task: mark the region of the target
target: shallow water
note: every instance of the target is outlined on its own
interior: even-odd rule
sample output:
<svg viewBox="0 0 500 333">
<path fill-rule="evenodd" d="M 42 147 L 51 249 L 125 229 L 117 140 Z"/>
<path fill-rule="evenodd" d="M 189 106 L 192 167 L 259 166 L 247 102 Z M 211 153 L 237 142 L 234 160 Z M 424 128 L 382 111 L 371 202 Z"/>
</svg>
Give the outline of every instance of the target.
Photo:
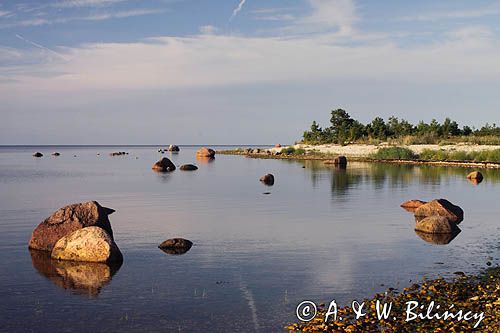
<svg viewBox="0 0 500 333">
<path fill-rule="evenodd" d="M 269 332 L 280 331 L 286 323 L 294 320 L 295 305 L 306 299 L 319 303 L 335 299 L 342 305 L 391 287 L 402 288 L 424 276 L 450 276 L 457 271 L 474 273 L 485 267 L 487 261 L 498 263 L 500 171 L 486 170 L 484 182 L 476 187 L 465 180 L 468 169 L 359 163 L 350 163 L 346 171 L 325 166 L 320 162 L 251 159 L 239 156 L 218 155 L 214 161 L 196 161 L 194 147 L 182 147 L 179 154 L 165 154 L 177 164 L 192 163 L 199 165 L 198 171 L 161 174 L 151 171 L 151 165 L 161 157 L 156 147 L 0 147 L 0 331 L 90 331 Z M 92 200 L 117 210 L 110 217 L 116 241 L 125 258 L 122 267 L 51 261 L 39 253 L 28 251 L 27 243 L 35 226 L 57 209 L 68 204 Z M 413 216 L 398 207 L 402 201 L 415 198 L 426 200 L 444 197 L 465 209 L 465 219 L 460 225 L 462 232 L 447 245 L 437 245 L 415 234 Z M 162 240 L 183 236 L 196 244 L 184 255 L 169 255 L 156 248 Z M 257 180 L 268 172 L 275 174 L 275 185 L 267 188 Z M 129 155 L 110 158 L 109 153 L 116 150 L 129 151 Z M 32 158 L 33 151 L 42 151 L 44 158 Z M 55 150 L 62 152 L 60 157 L 49 156 Z"/>
</svg>

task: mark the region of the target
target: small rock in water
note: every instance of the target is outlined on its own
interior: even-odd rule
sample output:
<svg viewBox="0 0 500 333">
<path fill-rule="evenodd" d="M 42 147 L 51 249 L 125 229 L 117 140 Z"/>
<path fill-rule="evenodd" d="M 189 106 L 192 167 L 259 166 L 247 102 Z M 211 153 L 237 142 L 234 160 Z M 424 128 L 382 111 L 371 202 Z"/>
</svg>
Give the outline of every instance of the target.
<svg viewBox="0 0 500 333">
<path fill-rule="evenodd" d="M 260 181 L 264 183 L 265 185 L 272 186 L 274 183 L 274 176 L 271 174 L 266 174 L 260 178 Z"/>
<path fill-rule="evenodd" d="M 62 155 L 58 152 L 54 152 L 53 151 L 52 156 L 59 156 Z"/>
<path fill-rule="evenodd" d="M 264 195 L 268 195 L 272 193 L 270 192 L 263 192 Z"/>
<path fill-rule="evenodd" d="M 487 266 L 491 266 L 493 264 L 489 261 L 487 262 L 486 263 Z"/>
<path fill-rule="evenodd" d="M 39 152 L 36 152 L 32 155 L 35 157 L 43 157 L 43 154 Z"/>
<path fill-rule="evenodd" d="M 198 169 L 198 167 L 192 164 L 184 164 L 179 167 L 180 170 L 187 171 L 193 171 Z"/>
<path fill-rule="evenodd" d="M 180 148 L 176 145 L 171 145 L 168 147 L 168 151 L 173 152 L 179 152 L 180 150 Z"/>
<path fill-rule="evenodd" d="M 158 172 L 170 172 L 175 170 L 176 168 L 175 166 L 168 158 L 164 157 L 153 165 L 152 169 Z"/>
<path fill-rule="evenodd" d="M 215 155 L 215 151 L 212 149 L 204 147 L 201 147 L 196 153 L 197 157 L 208 157 L 213 158 Z"/>
<path fill-rule="evenodd" d="M 169 254 L 183 254 L 190 250 L 193 244 L 192 242 L 186 239 L 180 238 L 175 238 L 171 239 L 168 239 L 161 243 L 158 247 L 163 251 Z"/>
</svg>

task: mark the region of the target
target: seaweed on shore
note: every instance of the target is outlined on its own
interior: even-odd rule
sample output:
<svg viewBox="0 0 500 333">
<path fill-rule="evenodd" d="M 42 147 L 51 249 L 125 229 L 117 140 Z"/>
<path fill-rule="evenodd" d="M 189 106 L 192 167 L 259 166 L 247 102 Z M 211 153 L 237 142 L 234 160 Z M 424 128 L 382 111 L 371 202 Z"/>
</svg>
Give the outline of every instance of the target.
<svg viewBox="0 0 500 333">
<path fill-rule="evenodd" d="M 366 312 L 366 316 L 356 319 L 353 308 L 349 306 L 339 308 L 336 320 L 330 319 L 325 323 L 324 319 L 328 309 L 328 305 L 319 305 L 317 316 L 309 322 L 294 323 L 286 327 L 290 332 L 499 332 L 500 328 L 500 267 L 488 269 L 477 276 L 466 276 L 462 274 L 458 277 L 450 281 L 442 278 L 427 280 L 404 289 L 401 293 L 391 290 L 385 293 L 376 294 L 373 298 L 364 300 Z M 474 326 L 478 320 L 454 320 L 418 318 L 406 322 L 406 303 L 410 301 L 414 301 L 427 306 L 433 301 L 441 306 L 439 312 L 444 313 L 453 303 L 453 311 L 470 311 L 474 313 L 484 313 L 484 318 L 475 329 Z M 376 310 L 377 300 L 384 304 L 392 304 L 391 316 L 387 319 L 378 319 Z M 421 312 L 427 312 L 424 308 Z"/>
</svg>

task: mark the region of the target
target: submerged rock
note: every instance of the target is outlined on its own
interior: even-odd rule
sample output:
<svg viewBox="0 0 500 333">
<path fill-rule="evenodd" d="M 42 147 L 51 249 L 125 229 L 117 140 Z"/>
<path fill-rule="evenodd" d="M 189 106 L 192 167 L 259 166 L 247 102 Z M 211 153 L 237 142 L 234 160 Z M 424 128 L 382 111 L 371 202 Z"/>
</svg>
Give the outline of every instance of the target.
<svg viewBox="0 0 500 333">
<path fill-rule="evenodd" d="M 168 239 L 161 243 L 158 247 L 163 251 L 169 254 L 183 254 L 190 250 L 193 244 L 192 242 L 186 239 L 180 238 L 175 238 L 171 239 Z"/>
<path fill-rule="evenodd" d="M 70 234 L 59 239 L 52 249 L 51 256 L 53 259 L 90 262 L 101 262 L 105 263 L 122 261 L 123 257 L 118 247 L 108 233 L 104 229 L 94 226 L 81 229 L 75 231 Z"/>
<path fill-rule="evenodd" d="M 35 157 L 43 157 L 43 154 L 39 152 L 36 152 L 32 155 Z"/>
<path fill-rule="evenodd" d="M 62 155 L 58 152 L 54 152 L 50 155 L 55 156 L 59 156 Z"/>
<path fill-rule="evenodd" d="M 174 164 L 168 158 L 164 157 L 153 165 L 152 169 L 159 172 L 167 172 L 174 171 L 176 168 Z"/>
<path fill-rule="evenodd" d="M 265 185 L 272 186 L 274 183 L 274 176 L 271 174 L 266 174 L 260 178 L 260 181 L 264 183 Z"/>
<path fill-rule="evenodd" d="M 88 296 L 96 297 L 104 286 L 111 281 L 114 274 L 120 269 L 122 262 L 109 263 L 82 262 L 57 260 L 50 258 L 50 252 L 30 249 L 30 253 L 33 267 L 43 276 L 50 280 L 56 285 L 61 288 L 72 291 L 77 294 Z"/>
<path fill-rule="evenodd" d="M 215 155 L 215 151 L 212 149 L 204 147 L 201 147 L 196 153 L 197 156 L 202 157 L 212 157 L 212 159 Z"/>
<path fill-rule="evenodd" d="M 416 209 L 414 213 L 416 217 L 427 217 L 431 216 L 436 215 L 442 216 L 453 222 L 457 224 L 463 221 L 464 212 L 460 207 L 453 204 L 445 199 L 437 199 L 422 205 Z"/>
<path fill-rule="evenodd" d="M 29 244 L 29 248 L 41 250 L 51 251 L 57 241 L 61 238 L 79 229 L 92 226 L 97 226 L 103 228 L 113 239 L 113 233 L 108 216 L 115 211 L 109 208 L 103 207 L 96 201 L 89 201 L 91 202 L 80 203 L 69 205 L 59 209 L 37 226 L 33 232 Z"/>
<path fill-rule="evenodd" d="M 198 167 L 192 164 L 184 164 L 179 167 L 180 170 L 187 171 L 193 171 L 198 169 Z"/>
<path fill-rule="evenodd" d="M 417 217 L 415 229 L 417 231 L 433 234 L 449 234 L 459 232 L 460 230 L 455 222 L 451 221 L 443 216 L 436 215 L 418 219 Z"/>
</svg>

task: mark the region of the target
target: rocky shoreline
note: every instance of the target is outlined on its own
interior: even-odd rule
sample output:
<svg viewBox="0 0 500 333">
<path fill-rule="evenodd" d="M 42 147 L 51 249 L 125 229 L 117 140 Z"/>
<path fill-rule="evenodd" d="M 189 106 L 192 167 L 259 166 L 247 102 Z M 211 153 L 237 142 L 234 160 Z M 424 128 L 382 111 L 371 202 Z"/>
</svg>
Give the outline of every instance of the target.
<svg viewBox="0 0 500 333">
<path fill-rule="evenodd" d="M 239 155 L 252 158 L 300 160 L 309 160 L 330 161 L 339 155 L 333 150 L 329 152 L 324 152 L 313 149 L 304 149 L 304 154 L 285 154 L 281 153 L 282 147 L 266 149 L 260 148 L 243 148 L 228 150 L 221 150 L 216 153 L 220 155 Z M 343 147 L 343 152 L 350 147 L 354 148 L 347 154 L 342 154 L 348 157 L 350 161 L 361 162 L 389 163 L 396 164 L 444 166 L 472 168 L 479 168 L 500 169 L 500 162 L 464 161 L 449 160 L 445 161 L 418 159 L 411 160 L 399 159 L 381 159 L 373 158 L 364 152 L 360 155 L 352 154 L 359 150 L 354 145 Z M 486 148 L 489 147 L 498 147 L 496 146 L 480 146 Z M 301 145 L 291 146 L 292 147 L 301 147 Z"/>
</svg>

